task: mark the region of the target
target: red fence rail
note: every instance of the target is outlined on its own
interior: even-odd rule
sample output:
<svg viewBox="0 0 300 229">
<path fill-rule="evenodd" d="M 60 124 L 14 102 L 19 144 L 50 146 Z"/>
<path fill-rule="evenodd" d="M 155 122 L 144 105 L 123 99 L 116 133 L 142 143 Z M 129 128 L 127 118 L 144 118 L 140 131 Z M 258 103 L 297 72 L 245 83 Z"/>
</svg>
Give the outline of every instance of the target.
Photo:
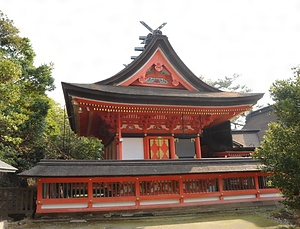
<svg viewBox="0 0 300 229">
<path fill-rule="evenodd" d="M 37 213 L 68 212 L 82 212 L 112 210 L 121 210 L 172 207 L 177 206 L 211 204 L 230 202 L 236 202 L 272 200 L 282 199 L 278 189 L 274 188 L 264 173 L 249 172 L 247 173 L 215 174 L 194 174 L 162 176 L 118 177 L 102 177 L 80 178 L 38 178 Z"/>
</svg>

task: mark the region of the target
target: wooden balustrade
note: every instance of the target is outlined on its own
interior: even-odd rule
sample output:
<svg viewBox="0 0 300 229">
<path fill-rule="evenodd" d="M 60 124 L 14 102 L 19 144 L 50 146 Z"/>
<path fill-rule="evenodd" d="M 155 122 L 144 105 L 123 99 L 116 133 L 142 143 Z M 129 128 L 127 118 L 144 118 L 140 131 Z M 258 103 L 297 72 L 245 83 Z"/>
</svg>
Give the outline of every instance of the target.
<svg viewBox="0 0 300 229">
<path fill-rule="evenodd" d="M 130 209 L 141 209 L 163 207 L 172 207 L 188 205 L 212 204 L 239 201 L 239 202 L 248 201 L 268 200 L 272 199 L 277 200 L 281 199 L 279 191 L 272 186 L 265 174 L 261 173 L 246 173 L 218 174 L 200 174 L 160 176 L 121 177 L 69 178 L 39 178 L 38 180 L 37 213 L 68 212 L 81 212 Z"/>
</svg>

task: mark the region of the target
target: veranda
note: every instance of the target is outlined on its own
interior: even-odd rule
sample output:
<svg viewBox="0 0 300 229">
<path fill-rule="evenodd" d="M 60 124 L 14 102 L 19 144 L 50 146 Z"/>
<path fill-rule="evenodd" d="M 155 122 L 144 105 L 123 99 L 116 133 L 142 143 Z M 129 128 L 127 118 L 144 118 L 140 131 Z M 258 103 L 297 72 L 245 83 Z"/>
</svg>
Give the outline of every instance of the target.
<svg viewBox="0 0 300 229">
<path fill-rule="evenodd" d="M 239 202 L 251 202 L 267 200 L 279 200 L 282 198 L 278 190 L 274 188 L 266 176 L 261 172 L 241 172 L 237 173 L 216 173 L 171 175 L 149 176 L 137 176 L 131 177 L 127 176 L 107 177 L 74 177 L 38 178 L 38 185 L 37 206 L 36 213 L 86 212 L 101 211 L 126 210 L 177 207 Z"/>
</svg>

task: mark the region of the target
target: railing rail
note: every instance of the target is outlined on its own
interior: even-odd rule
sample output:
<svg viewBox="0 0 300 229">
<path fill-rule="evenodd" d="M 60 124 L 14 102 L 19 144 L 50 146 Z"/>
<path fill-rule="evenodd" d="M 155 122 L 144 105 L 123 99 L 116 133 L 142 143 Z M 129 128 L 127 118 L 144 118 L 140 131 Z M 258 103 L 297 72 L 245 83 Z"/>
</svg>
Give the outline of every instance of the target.
<svg viewBox="0 0 300 229">
<path fill-rule="evenodd" d="M 192 204 L 215 203 L 243 201 L 274 200 L 281 198 L 279 194 L 279 190 L 275 189 L 268 180 L 266 174 L 254 172 L 247 173 L 217 174 L 204 174 L 159 176 L 119 177 L 102 177 L 80 178 L 42 178 L 38 179 L 37 213 L 58 212 L 82 212 L 108 210 L 139 209 L 191 205 Z"/>
</svg>

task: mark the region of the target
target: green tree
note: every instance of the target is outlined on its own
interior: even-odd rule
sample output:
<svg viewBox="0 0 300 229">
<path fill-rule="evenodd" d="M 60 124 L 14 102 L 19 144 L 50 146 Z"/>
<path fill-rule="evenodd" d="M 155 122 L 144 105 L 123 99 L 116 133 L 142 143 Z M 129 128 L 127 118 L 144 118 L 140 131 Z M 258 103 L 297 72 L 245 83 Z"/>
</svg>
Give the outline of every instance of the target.
<svg viewBox="0 0 300 229">
<path fill-rule="evenodd" d="M 0 11 L 0 105 L 0 158 L 17 167 L 21 171 L 31 166 L 34 158 L 39 158 L 39 144 L 42 140 L 43 133 L 45 129 L 45 120 L 49 107 L 49 103 L 46 92 L 54 89 L 54 80 L 51 75 L 53 64 L 46 64 L 36 67 L 34 65 L 34 60 L 35 54 L 28 38 L 24 38 L 19 35 L 19 31 L 14 25 L 13 21 Z"/>
<path fill-rule="evenodd" d="M 273 110 L 277 117 L 278 121 L 269 124 L 269 128 L 260 147 L 256 151 L 255 157 L 259 159 L 263 164 L 264 171 L 272 174 L 271 178 L 274 185 L 280 189 L 285 198 L 285 203 L 291 207 L 300 209 L 300 175 L 299 171 L 300 165 L 300 69 L 298 67 L 293 69 L 294 73 L 294 77 L 287 80 L 278 80 L 271 85 L 270 92 L 271 96 L 274 101 Z"/>
<path fill-rule="evenodd" d="M 202 76 L 199 77 L 200 79 L 209 85 L 214 87 L 220 90 L 225 91 L 239 92 L 244 93 L 251 92 L 252 90 L 245 85 L 235 84 L 236 80 L 242 75 L 236 74 L 235 74 L 231 77 L 227 77 L 226 75 L 224 79 L 219 79 L 215 81 L 208 79 L 206 79 Z M 248 111 L 248 112 L 233 118 L 231 121 L 232 127 L 233 129 L 237 129 L 237 128 L 245 125 L 245 121 L 246 115 L 251 111 Z"/>
<path fill-rule="evenodd" d="M 47 115 L 46 120 L 46 126 L 44 143 L 40 146 L 43 147 L 44 154 L 44 158 L 51 159 L 80 159 L 93 160 L 102 159 L 103 155 L 103 146 L 100 140 L 96 138 L 78 137 L 71 129 L 66 115 L 66 111 L 57 103 L 50 99 L 50 108 Z"/>
<path fill-rule="evenodd" d="M 202 76 L 198 77 L 202 80 L 209 85 L 214 87 L 223 91 L 227 91 L 242 92 L 247 93 L 245 92 L 249 92 L 253 91 L 250 89 L 245 85 L 235 84 L 236 80 L 242 75 L 239 74 L 233 74 L 233 76 L 231 77 L 227 77 L 226 75 L 224 79 L 219 79 L 215 81 L 208 79 L 206 79 Z"/>
<path fill-rule="evenodd" d="M 54 89 L 54 80 L 51 75 L 54 64 L 44 64 L 37 67 L 34 66 L 34 60 L 35 54 L 28 38 L 21 38 L 18 30 L 10 19 L 0 11 L 0 118 L 0 159 L 5 161 L 18 168 L 20 172 L 31 167 L 44 158 L 59 159 L 98 159 L 102 157 L 102 144 L 98 139 L 92 138 L 80 138 L 71 131 L 69 126 L 63 109 L 46 95 L 45 93 Z"/>
</svg>

